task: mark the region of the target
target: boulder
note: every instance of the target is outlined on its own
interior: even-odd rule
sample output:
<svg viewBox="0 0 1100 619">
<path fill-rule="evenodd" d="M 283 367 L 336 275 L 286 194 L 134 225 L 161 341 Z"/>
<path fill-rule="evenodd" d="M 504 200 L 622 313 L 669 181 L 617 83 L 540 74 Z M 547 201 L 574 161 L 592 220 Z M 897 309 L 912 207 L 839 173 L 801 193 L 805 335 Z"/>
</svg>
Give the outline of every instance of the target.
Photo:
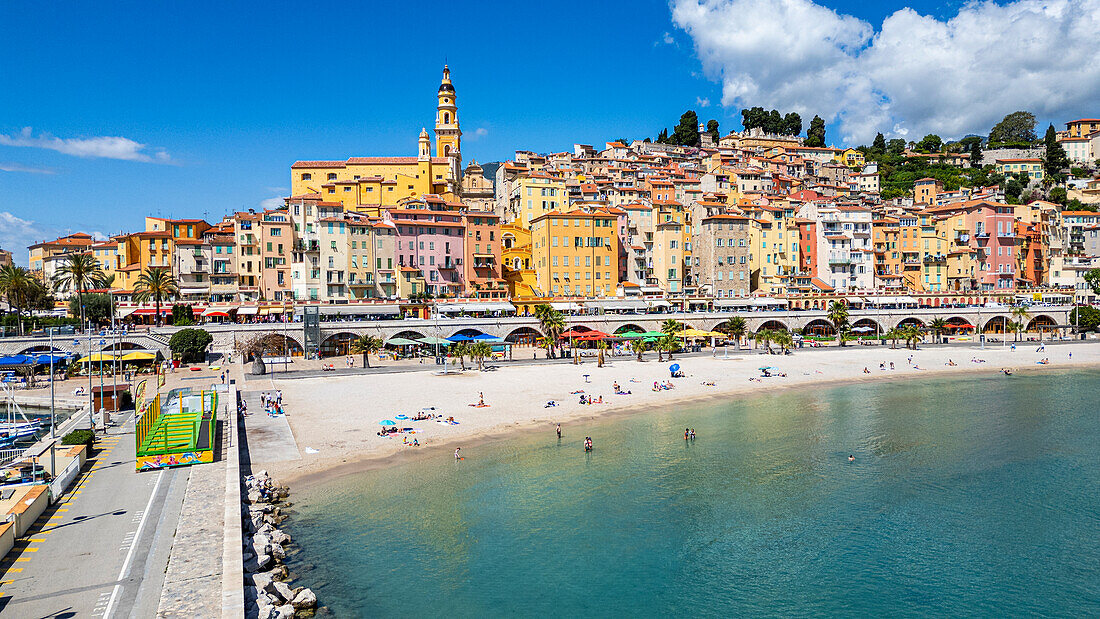
<svg viewBox="0 0 1100 619">
<path fill-rule="evenodd" d="M 265 592 L 275 596 L 284 603 L 288 603 L 294 598 L 294 594 L 291 588 L 286 583 L 279 581 L 271 581 L 264 589 Z"/>
<path fill-rule="evenodd" d="M 288 568 L 284 565 L 275 565 L 269 572 L 274 580 L 285 581 L 289 576 Z"/>
<path fill-rule="evenodd" d="M 280 606 L 275 609 L 276 613 L 271 616 L 278 619 L 293 619 L 295 615 L 295 608 L 290 603 Z"/>
<path fill-rule="evenodd" d="M 287 544 L 291 542 L 291 537 L 286 533 L 278 529 L 273 529 L 270 534 L 270 538 L 273 543 L 283 545 Z"/>
<path fill-rule="evenodd" d="M 272 566 L 273 558 L 269 555 L 263 554 L 265 555 L 260 555 L 246 562 L 244 566 L 245 570 L 253 573 L 267 570 L 268 568 Z"/>
<path fill-rule="evenodd" d="M 253 490 L 248 492 L 247 497 L 247 501 L 252 504 L 260 503 L 262 496 L 257 490 Z"/>
<path fill-rule="evenodd" d="M 294 608 L 300 610 L 316 608 L 317 603 L 317 599 L 315 594 L 308 588 L 304 588 L 296 594 L 291 603 Z"/>
<path fill-rule="evenodd" d="M 253 586 L 248 588 L 260 590 L 266 588 L 266 586 L 274 580 L 273 575 L 269 572 L 260 572 L 245 576 L 246 583 L 251 582 Z"/>
<path fill-rule="evenodd" d="M 281 561 L 285 559 L 286 555 L 285 551 L 281 545 L 277 544 L 273 544 L 268 546 L 270 553 L 276 560 Z"/>
</svg>

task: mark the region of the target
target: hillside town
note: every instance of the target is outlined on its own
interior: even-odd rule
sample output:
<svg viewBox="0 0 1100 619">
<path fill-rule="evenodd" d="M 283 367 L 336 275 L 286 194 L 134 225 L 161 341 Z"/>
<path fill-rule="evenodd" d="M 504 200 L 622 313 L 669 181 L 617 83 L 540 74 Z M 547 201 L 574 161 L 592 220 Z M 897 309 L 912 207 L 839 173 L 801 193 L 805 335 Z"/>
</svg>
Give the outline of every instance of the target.
<svg viewBox="0 0 1100 619">
<path fill-rule="evenodd" d="M 611 141 L 548 154 L 517 150 L 511 160 L 484 166 L 464 160 L 457 89 L 446 66 L 438 89 L 434 133 L 420 129 L 416 153 L 340 153 L 337 159 L 295 161 L 289 168 L 291 192 L 277 209 L 239 211 L 218 221 L 148 217 L 134 230 L 103 239 L 79 232 L 29 246 L 29 270 L 40 282 L 56 284 L 74 255 L 90 256 L 100 272 L 98 289 L 122 303 L 135 301 L 151 271 L 170 272 L 176 288 L 173 298 L 211 314 L 239 320 L 281 314 L 289 303 L 342 304 L 384 301 L 483 302 L 482 310 L 510 302 L 518 308 L 551 301 L 605 300 L 604 307 L 664 299 L 725 309 L 753 304 L 753 299 L 814 299 L 840 295 L 941 296 L 1057 290 L 1088 304 L 1096 299 L 1084 275 L 1100 265 L 1100 178 L 1095 171 L 1100 151 L 1100 119 L 1074 119 L 1053 135 L 1066 178 L 1054 178 L 1046 148 L 990 148 L 962 139 L 963 148 L 947 148 L 936 135 L 916 143 L 878 138 L 871 148 L 823 146 L 824 124 L 800 137 L 801 121 L 752 120 L 753 111 L 745 111 L 747 129 L 722 135 L 715 120 L 705 126 L 690 111 L 673 133 L 683 139 Z M 938 174 L 900 182 L 882 168 L 888 155 L 910 167 L 931 166 Z M 81 287 L 52 285 L 55 300 L 62 305 Z M 824 307 L 824 301 L 806 301 L 793 307 Z M 11 254 L 0 251 L 0 264 L 11 264 Z"/>
</svg>

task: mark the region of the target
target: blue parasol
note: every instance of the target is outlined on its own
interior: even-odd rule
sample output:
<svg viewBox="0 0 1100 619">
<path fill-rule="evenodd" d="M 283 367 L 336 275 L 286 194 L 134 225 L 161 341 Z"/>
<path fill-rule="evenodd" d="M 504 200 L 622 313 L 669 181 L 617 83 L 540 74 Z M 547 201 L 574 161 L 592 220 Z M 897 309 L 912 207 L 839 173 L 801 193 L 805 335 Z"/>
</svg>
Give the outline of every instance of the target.
<svg viewBox="0 0 1100 619">
<path fill-rule="evenodd" d="M 669 368 L 670 372 L 675 372 L 679 370 L 681 365 L 677 364 L 672 364 Z"/>
<path fill-rule="evenodd" d="M 397 423 L 392 420 L 387 420 L 382 420 L 379 425 L 386 426 L 395 426 L 396 424 Z"/>
</svg>

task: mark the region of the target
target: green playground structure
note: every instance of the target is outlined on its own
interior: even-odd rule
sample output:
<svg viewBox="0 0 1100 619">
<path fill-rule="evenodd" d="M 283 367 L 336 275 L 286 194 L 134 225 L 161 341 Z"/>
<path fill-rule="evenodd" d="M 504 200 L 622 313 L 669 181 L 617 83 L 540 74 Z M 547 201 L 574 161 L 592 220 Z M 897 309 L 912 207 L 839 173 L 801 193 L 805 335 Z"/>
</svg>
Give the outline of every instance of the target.
<svg viewBox="0 0 1100 619">
<path fill-rule="evenodd" d="M 136 430 L 136 467 L 138 471 L 158 469 L 213 461 L 214 443 L 216 426 L 218 395 L 214 390 L 198 390 L 191 388 L 183 388 L 156 395 L 138 420 Z"/>
</svg>

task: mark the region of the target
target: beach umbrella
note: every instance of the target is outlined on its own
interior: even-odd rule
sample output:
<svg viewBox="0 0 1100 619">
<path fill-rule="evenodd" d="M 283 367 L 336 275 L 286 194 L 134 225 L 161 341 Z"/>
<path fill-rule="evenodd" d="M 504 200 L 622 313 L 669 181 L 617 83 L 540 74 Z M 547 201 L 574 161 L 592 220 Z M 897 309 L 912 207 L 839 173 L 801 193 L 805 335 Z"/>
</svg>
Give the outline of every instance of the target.
<svg viewBox="0 0 1100 619">
<path fill-rule="evenodd" d="M 413 345 L 420 343 L 413 340 L 398 337 L 394 337 L 386 341 L 384 345 L 392 345 L 396 346 Z"/>
<path fill-rule="evenodd" d="M 677 364 L 671 364 L 669 368 L 670 372 L 675 372 L 679 370 L 681 365 Z"/>
<path fill-rule="evenodd" d="M 454 335 L 446 339 L 448 339 L 451 342 L 458 342 L 471 341 L 475 339 L 474 337 L 463 335 Z"/>
<path fill-rule="evenodd" d="M 0 357 L 0 365 L 24 365 L 33 362 L 32 358 L 26 355 L 10 355 L 6 356 Z"/>
<path fill-rule="evenodd" d="M 386 420 L 381 420 L 380 425 L 385 426 L 395 426 L 396 422 L 395 421 L 386 419 Z"/>
<path fill-rule="evenodd" d="M 130 361 L 155 360 L 157 354 L 143 351 L 134 351 L 126 354 L 119 358 L 123 361 Z"/>
<path fill-rule="evenodd" d="M 866 326 L 862 327 L 857 327 L 850 329 L 854 332 L 870 332 L 876 330 L 872 327 L 869 327 Z"/>
<path fill-rule="evenodd" d="M 403 420 L 408 419 L 407 415 L 402 414 L 400 415 L 395 416 L 395 419 L 399 420 Z"/>
<path fill-rule="evenodd" d="M 440 345 L 447 346 L 453 343 L 451 340 L 442 338 L 432 337 L 425 337 L 417 340 L 417 342 L 424 344 L 430 345 L 434 345 L 438 344 Z"/>
<path fill-rule="evenodd" d="M 471 338 L 472 340 L 481 341 L 503 341 L 503 338 L 482 333 Z"/>
<path fill-rule="evenodd" d="M 59 355 L 41 354 L 35 359 L 35 363 L 42 365 L 48 365 L 52 362 L 56 364 L 67 360 L 69 358 L 65 355 Z"/>
</svg>

